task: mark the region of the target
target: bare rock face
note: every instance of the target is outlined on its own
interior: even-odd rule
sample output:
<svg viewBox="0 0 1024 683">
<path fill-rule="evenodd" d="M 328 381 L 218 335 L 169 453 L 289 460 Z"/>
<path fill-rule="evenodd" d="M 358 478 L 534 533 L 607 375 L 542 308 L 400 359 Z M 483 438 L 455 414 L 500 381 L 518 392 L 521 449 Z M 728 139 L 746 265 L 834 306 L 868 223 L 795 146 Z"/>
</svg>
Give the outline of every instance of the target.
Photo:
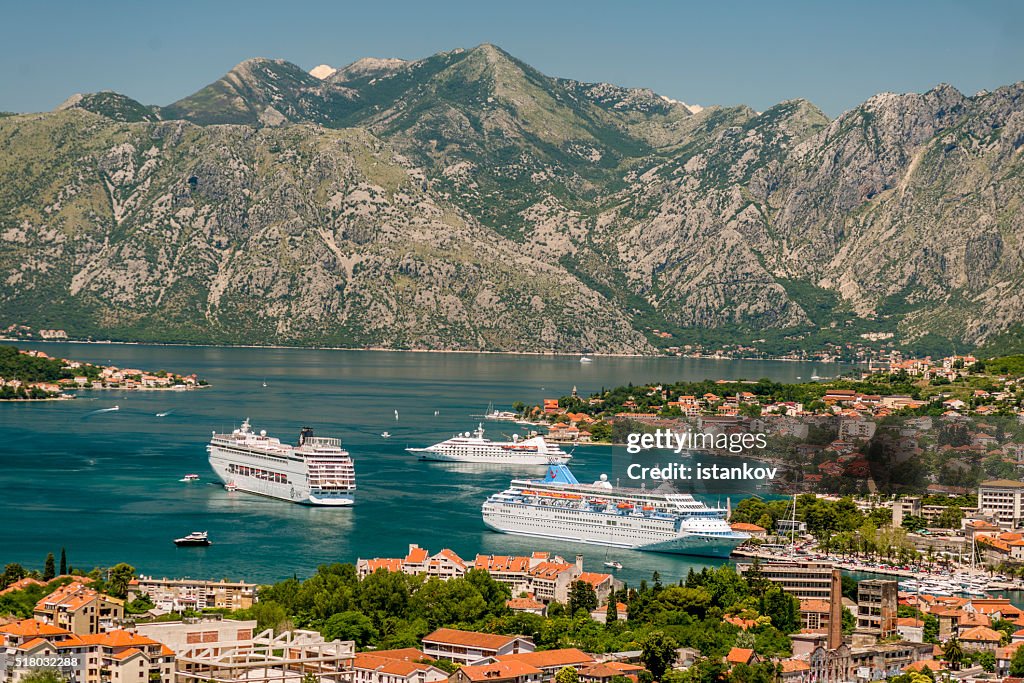
<svg viewBox="0 0 1024 683">
<path fill-rule="evenodd" d="M 0 142 L 24 171 L 38 157 L 62 163 L 61 173 L 25 174 L 17 187 L 0 190 L 0 206 L 20 214 L 18 222 L 4 227 L 0 253 L 0 307 L 5 311 L 76 311 L 79 333 L 154 340 L 249 342 L 485 350 L 592 348 L 621 354 L 650 351 L 644 339 L 608 301 L 559 266 L 529 257 L 507 240 L 419 187 L 415 170 L 399 162 L 389 146 L 361 131 L 326 132 L 311 126 L 256 130 L 240 126 L 199 127 L 178 122 L 125 126 L 71 110 L 26 121 L 17 117 L 0 122 Z M 549 321 L 534 314 L 539 305 L 548 313 Z M 18 140 L 31 131 L 31 144 Z"/>
<path fill-rule="evenodd" d="M 879 94 L 832 121 L 807 100 L 785 101 L 759 114 L 748 107 L 692 107 L 646 90 L 548 77 L 491 44 L 416 60 L 364 59 L 339 69 L 319 67 L 312 74 L 281 60 L 251 59 L 193 95 L 164 108 L 146 107 L 117 94 L 73 98 L 60 113 L 0 118 L 0 316 L 26 322 L 80 320 L 81 328 L 136 338 L 236 339 L 448 348 L 650 350 L 655 328 L 672 332 L 676 345 L 709 332 L 800 347 L 810 336 L 837 344 L 872 336 L 906 343 L 929 337 L 960 345 L 978 345 L 1023 323 L 1024 83 L 966 97 L 946 84 L 922 94 Z"/>
</svg>

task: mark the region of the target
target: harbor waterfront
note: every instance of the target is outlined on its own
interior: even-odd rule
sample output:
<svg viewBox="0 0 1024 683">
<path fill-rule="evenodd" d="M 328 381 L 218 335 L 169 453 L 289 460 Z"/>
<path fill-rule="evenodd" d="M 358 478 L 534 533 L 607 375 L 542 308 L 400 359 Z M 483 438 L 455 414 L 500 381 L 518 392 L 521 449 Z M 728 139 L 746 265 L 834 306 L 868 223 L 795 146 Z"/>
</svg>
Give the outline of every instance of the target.
<svg viewBox="0 0 1024 683">
<path fill-rule="evenodd" d="M 513 478 L 544 475 L 543 469 L 420 462 L 404 448 L 439 441 L 476 426 L 477 415 L 490 403 L 499 407 L 565 393 L 574 386 L 587 393 L 608 386 L 670 378 L 770 378 L 784 382 L 814 374 L 835 375 L 842 367 L 835 364 L 671 358 L 598 358 L 586 365 L 571 357 L 49 343 L 20 345 L 90 362 L 197 372 L 213 385 L 202 392 L 84 392 L 76 401 L 0 404 L 0 484 L 5 492 L 5 524 L 0 533 L 3 561 L 37 566 L 45 555 L 66 546 L 71 564 L 86 569 L 125 560 L 151 576 L 230 577 L 262 582 L 310 574 L 318 564 L 399 555 L 412 542 L 435 551 L 447 546 L 468 558 L 476 553 L 517 554 L 544 549 L 569 557 L 583 552 L 587 567 L 598 570 L 607 558 L 624 564 L 617 577 L 634 584 L 657 570 L 667 579 L 722 560 L 640 552 L 493 533 L 481 521 L 481 504 L 491 494 L 506 489 Z M 324 510 L 223 489 L 207 461 L 206 446 L 213 431 L 230 433 L 244 419 L 293 444 L 303 426 L 340 439 L 354 460 L 359 484 L 353 508 Z M 580 481 L 594 481 L 610 467 L 608 447 L 576 447 L 571 467 Z M 713 492 L 696 492 L 708 505 L 723 504 L 754 494 L 755 481 L 722 481 Z M 176 548 L 172 541 L 197 529 L 207 530 L 213 543 L 209 548 Z M 515 425 L 490 422 L 492 436 L 514 433 Z M 743 459 L 704 457 L 704 463 L 737 463 Z M 180 482 L 187 473 L 198 473 L 200 481 Z M 101 412 L 116 404 L 120 411 Z"/>
</svg>

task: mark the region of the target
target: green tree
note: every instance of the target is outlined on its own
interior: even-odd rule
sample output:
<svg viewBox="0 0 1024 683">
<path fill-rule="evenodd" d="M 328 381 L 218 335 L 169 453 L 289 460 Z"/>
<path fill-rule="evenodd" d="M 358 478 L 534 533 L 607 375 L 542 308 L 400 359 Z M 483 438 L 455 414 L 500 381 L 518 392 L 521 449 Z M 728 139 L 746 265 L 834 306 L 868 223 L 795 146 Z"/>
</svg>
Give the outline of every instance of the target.
<svg viewBox="0 0 1024 683">
<path fill-rule="evenodd" d="M 579 678 L 577 670 L 571 666 L 567 666 L 560 669 L 556 674 L 554 678 L 554 683 L 579 683 Z"/>
<path fill-rule="evenodd" d="M 109 569 L 109 577 L 107 583 L 107 589 L 112 596 L 119 598 L 125 598 L 127 594 L 129 584 L 135 576 L 135 568 L 125 563 L 120 563 Z"/>
<path fill-rule="evenodd" d="M 60 567 L 59 572 L 61 576 L 68 574 L 68 567 L 67 560 L 66 551 L 64 547 L 62 547 L 60 557 Z"/>
<path fill-rule="evenodd" d="M 47 554 L 44 564 L 42 579 L 47 582 L 53 579 L 56 575 L 56 562 L 53 552 Z"/>
<path fill-rule="evenodd" d="M 613 594 L 609 596 L 609 598 L 606 607 L 606 625 L 614 625 L 618 620 L 618 609 L 615 595 Z"/>
<path fill-rule="evenodd" d="M 66 683 L 67 679 L 56 670 L 52 669 L 36 669 L 22 676 L 20 680 L 24 683 Z"/>
<path fill-rule="evenodd" d="M 10 563 L 5 566 L 3 574 L 0 577 L 0 589 L 4 588 L 24 578 L 28 575 L 28 571 L 21 565 L 16 563 Z"/>
<path fill-rule="evenodd" d="M 964 659 L 964 652 L 958 638 L 953 637 L 945 645 L 943 649 L 944 659 L 949 662 L 953 670 L 959 670 L 960 666 Z"/>
<path fill-rule="evenodd" d="M 598 607 L 598 599 L 594 588 L 586 582 L 577 580 L 572 583 L 569 591 L 567 604 L 569 615 L 575 615 L 580 609 L 588 613 Z"/>
<path fill-rule="evenodd" d="M 362 613 L 355 611 L 347 611 L 332 615 L 325 621 L 323 626 L 320 630 L 325 640 L 331 641 L 335 640 L 354 641 L 358 647 L 365 647 L 376 637 L 377 633 L 372 620 Z"/>
<path fill-rule="evenodd" d="M 676 641 L 661 631 L 654 631 L 643 640 L 641 658 L 645 667 L 651 674 L 655 680 L 659 680 L 674 662 L 678 645 Z"/>
<path fill-rule="evenodd" d="M 1010 663 L 1009 676 L 1014 677 L 1024 677 L 1024 646 L 1018 646 L 1011 659 Z"/>
</svg>

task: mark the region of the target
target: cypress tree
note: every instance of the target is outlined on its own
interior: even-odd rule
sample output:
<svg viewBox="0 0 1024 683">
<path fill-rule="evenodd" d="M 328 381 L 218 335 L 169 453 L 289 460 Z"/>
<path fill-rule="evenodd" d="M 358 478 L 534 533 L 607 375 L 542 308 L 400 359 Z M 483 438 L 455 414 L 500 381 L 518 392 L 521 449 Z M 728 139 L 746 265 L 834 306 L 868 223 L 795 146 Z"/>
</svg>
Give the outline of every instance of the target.
<svg viewBox="0 0 1024 683">
<path fill-rule="evenodd" d="M 55 576 L 55 559 L 52 552 L 47 554 L 45 561 L 43 575 L 43 581 L 51 581 Z"/>
<path fill-rule="evenodd" d="M 61 548 L 60 563 L 60 575 L 65 575 L 68 573 L 68 569 L 66 551 L 64 547 Z"/>
</svg>

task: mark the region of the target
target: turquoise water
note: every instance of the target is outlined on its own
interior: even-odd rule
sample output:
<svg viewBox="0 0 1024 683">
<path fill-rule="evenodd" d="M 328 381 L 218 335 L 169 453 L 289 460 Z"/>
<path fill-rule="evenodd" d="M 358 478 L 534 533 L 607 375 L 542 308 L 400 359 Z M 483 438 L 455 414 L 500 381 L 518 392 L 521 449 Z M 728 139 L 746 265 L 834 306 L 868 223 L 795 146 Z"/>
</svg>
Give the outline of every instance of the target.
<svg viewBox="0 0 1024 683">
<path fill-rule="evenodd" d="M 487 531 L 480 519 L 480 505 L 489 493 L 505 488 L 510 478 L 528 471 L 421 463 L 404 451 L 405 446 L 429 444 L 474 427 L 490 401 L 498 408 L 568 393 L 575 384 L 582 395 L 619 384 L 706 378 L 795 380 L 798 376 L 835 375 L 839 367 L 828 364 L 664 358 L 598 358 L 590 365 L 569 357 L 78 344 L 19 344 L 58 356 L 128 367 L 199 374 L 214 386 L 194 392 L 85 391 L 76 401 L 0 404 L 0 488 L 3 492 L 0 561 L 41 567 L 46 553 L 66 547 L 71 565 L 87 568 L 127 561 L 144 573 L 160 576 L 225 577 L 264 582 L 310 574 L 319 563 L 403 555 L 411 542 L 435 551 L 448 546 L 469 560 L 478 552 L 500 554 L 547 550 L 571 557 L 581 551 L 588 569 L 599 570 L 608 555 L 603 548 L 503 535 Z M 357 505 L 347 510 L 312 508 L 222 490 L 206 463 L 205 446 L 212 430 L 229 430 L 247 416 L 256 428 L 294 442 L 300 426 L 312 425 L 320 435 L 339 436 L 355 458 L 358 482 Z M 620 576 L 632 584 L 658 570 L 667 582 L 713 561 L 619 550 L 610 555 L 626 565 Z M 572 468 L 582 482 L 610 469 L 611 448 L 598 446 L 576 449 Z M 204 549 L 176 549 L 171 540 L 194 530 L 208 530 L 215 545 Z M 706 493 L 710 502 L 736 501 L 753 492 L 737 485 Z M 507 423 L 489 423 L 489 435 L 509 434 L 518 428 Z M 185 473 L 199 473 L 201 483 L 179 483 Z M 95 412 L 118 405 L 117 412 Z"/>
</svg>

